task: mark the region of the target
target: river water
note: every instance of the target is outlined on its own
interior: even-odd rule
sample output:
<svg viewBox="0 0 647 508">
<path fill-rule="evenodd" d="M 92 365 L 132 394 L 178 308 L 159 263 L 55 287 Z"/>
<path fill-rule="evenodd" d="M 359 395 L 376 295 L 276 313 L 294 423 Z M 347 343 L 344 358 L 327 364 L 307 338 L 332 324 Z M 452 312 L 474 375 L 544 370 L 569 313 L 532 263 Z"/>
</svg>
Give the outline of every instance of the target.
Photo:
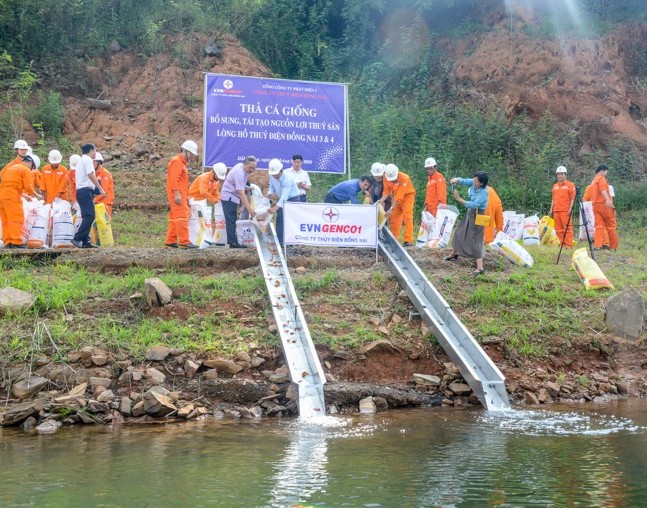
<svg viewBox="0 0 647 508">
<path fill-rule="evenodd" d="M 214 420 L 168 425 L 63 428 L 54 435 L 31 435 L 17 429 L 0 429 L 0 507 L 9 507 L 273 507 L 314 506 L 369 507 L 636 507 L 647 506 L 647 400 L 628 400 L 599 405 L 550 406 L 545 409 L 490 412 L 480 409 L 459 410 L 432 408 L 391 411 L 385 413 L 321 418 L 317 423 L 303 423 L 296 419 L 264 419 L 257 421 Z"/>
</svg>

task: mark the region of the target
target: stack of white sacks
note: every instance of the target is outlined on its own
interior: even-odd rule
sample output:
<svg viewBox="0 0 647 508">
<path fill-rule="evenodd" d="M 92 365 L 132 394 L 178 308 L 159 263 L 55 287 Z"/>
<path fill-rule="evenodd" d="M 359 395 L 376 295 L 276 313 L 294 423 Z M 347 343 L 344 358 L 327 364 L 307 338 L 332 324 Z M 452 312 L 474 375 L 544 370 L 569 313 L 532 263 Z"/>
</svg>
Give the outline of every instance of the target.
<svg viewBox="0 0 647 508">
<path fill-rule="evenodd" d="M 75 233 L 74 224 L 74 215 L 69 202 L 56 198 L 52 204 L 45 204 L 43 200 L 33 199 L 29 201 L 23 199 L 23 210 L 25 218 L 22 229 L 22 242 L 29 248 L 52 248 L 73 247 L 71 241 Z M 0 239 L 0 248 L 5 246 Z"/>
</svg>

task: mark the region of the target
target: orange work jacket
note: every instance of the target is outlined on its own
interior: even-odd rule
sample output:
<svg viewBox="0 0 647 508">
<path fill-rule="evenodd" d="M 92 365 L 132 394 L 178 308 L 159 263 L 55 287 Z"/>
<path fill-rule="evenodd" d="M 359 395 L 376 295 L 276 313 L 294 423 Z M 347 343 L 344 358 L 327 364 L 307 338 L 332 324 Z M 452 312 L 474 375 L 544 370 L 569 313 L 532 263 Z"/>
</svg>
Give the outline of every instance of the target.
<svg viewBox="0 0 647 508">
<path fill-rule="evenodd" d="M 401 204 L 404 199 L 411 194 L 415 197 L 416 192 L 412 182 L 409 176 L 402 172 L 398 172 L 397 179 L 391 182 L 384 178 L 384 183 L 383 196 L 391 195 L 393 197 L 394 207 L 397 204 Z"/>
<path fill-rule="evenodd" d="M 172 158 L 169 162 L 167 170 L 167 195 L 171 203 L 174 198 L 174 192 L 179 191 L 183 201 L 187 199 L 189 187 L 189 177 L 187 165 L 187 161 L 181 153 Z"/>
<path fill-rule="evenodd" d="M 95 171 L 95 175 L 101 186 L 107 194 L 105 198 L 101 195 L 95 196 L 94 201 L 95 204 L 101 203 L 105 203 L 109 215 L 111 215 L 112 208 L 114 201 L 114 181 L 110 172 L 104 167 L 101 164 Z"/>
<path fill-rule="evenodd" d="M 206 199 L 210 204 L 214 204 L 220 200 L 220 182 L 214 174 L 213 171 L 208 171 L 200 175 L 194 180 L 189 189 L 189 196 L 197 200 L 202 200 Z"/>
<path fill-rule="evenodd" d="M 40 187 L 45 193 L 45 204 L 51 204 L 56 197 L 65 200 L 69 200 L 68 177 L 68 171 L 66 167 L 59 163 L 55 169 L 51 164 L 43 166 L 40 181 Z"/>
<path fill-rule="evenodd" d="M 426 209 L 436 216 L 438 204 L 446 204 L 447 202 L 446 180 L 444 176 L 436 170 L 432 175 L 428 177 L 425 198 L 425 203 Z"/>
<path fill-rule="evenodd" d="M 609 184 L 605 176 L 599 172 L 594 178 L 591 185 L 591 200 L 593 203 L 593 205 L 606 205 L 606 201 L 602 194 L 602 191 L 606 191 L 608 196 L 613 204 L 613 199 L 610 194 Z"/>
<path fill-rule="evenodd" d="M 575 198 L 576 189 L 574 184 L 567 180 L 562 181 L 564 182 L 557 182 L 553 185 L 552 189 L 553 211 L 556 212 L 569 212 L 571 208 L 571 203 Z"/>
</svg>

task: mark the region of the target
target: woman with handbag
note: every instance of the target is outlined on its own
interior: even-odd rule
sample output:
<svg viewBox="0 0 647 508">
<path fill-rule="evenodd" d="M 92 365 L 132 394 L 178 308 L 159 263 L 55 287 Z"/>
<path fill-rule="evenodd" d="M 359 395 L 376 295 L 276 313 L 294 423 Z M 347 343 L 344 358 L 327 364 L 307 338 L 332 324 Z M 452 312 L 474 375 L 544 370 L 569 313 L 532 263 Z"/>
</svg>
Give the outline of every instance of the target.
<svg viewBox="0 0 647 508">
<path fill-rule="evenodd" d="M 453 196 L 456 201 L 467 208 L 466 216 L 459 224 L 454 234 L 452 245 L 452 253 L 444 259 L 451 262 L 461 256 L 476 260 L 476 269 L 472 274 L 478 276 L 484 273 L 483 259 L 484 247 L 484 230 L 491 220 L 489 216 L 484 214 L 488 204 L 488 192 L 487 188 L 488 178 L 486 172 L 478 171 L 472 179 L 462 178 L 451 178 L 452 187 L 457 184 L 469 186 L 468 195 L 468 201 L 462 198 L 457 190 L 453 190 Z"/>
</svg>

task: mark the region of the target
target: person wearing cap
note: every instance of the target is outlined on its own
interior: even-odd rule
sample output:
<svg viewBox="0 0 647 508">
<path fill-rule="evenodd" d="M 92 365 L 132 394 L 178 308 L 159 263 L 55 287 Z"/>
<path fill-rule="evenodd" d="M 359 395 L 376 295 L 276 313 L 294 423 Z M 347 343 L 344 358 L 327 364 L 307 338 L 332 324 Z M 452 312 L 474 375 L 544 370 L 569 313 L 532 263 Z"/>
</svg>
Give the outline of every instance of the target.
<svg viewBox="0 0 647 508">
<path fill-rule="evenodd" d="M 30 201 L 32 197 L 42 198 L 33 188 L 31 170 L 39 165 L 39 160 L 35 155 L 29 156 L 25 155 L 19 163 L 3 168 L 0 186 L 0 221 L 2 225 L 2 239 L 6 248 L 10 249 L 17 248 L 25 248 L 22 238 L 22 230 L 24 222 L 24 215 L 22 197 Z"/>
<path fill-rule="evenodd" d="M 413 245 L 414 222 L 413 215 L 416 193 L 415 188 L 409 176 L 399 170 L 395 164 L 387 164 L 384 175 L 386 180 L 382 196 L 378 202 L 383 204 L 390 196 L 392 199 L 392 206 L 386 213 L 386 217 L 389 221 L 389 228 L 392 234 L 399 240 L 402 228 L 404 223 L 404 231 L 403 246 L 407 247 Z"/>
<path fill-rule="evenodd" d="M 349 202 L 352 204 L 358 204 L 357 196 L 360 192 L 366 196 L 368 196 L 371 183 L 372 177 L 368 175 L 363 175 L 358 179 L 354 179 L 343 181 L 335 185 L 328 191 L 324 197 L 324 203 L 333 204 L 343 204 Z"/>
<path fill-rule="evenodd" d="M 227 243 L 230 248 L 246 248 L 246 246 L 238 243 L 236 232 L 236 222 L 238 218 L 238 207 L 241 206 L 248 212 L 249 216 L 253 218 L 256 214 L 247 198 L 247 194 L 251 189 L 248 184 L 248 176 L 256 170 L 257 160 L 254 156 L 247 156 L 242 163 L 237 163 L 228 173 L 222 186 L 221 193 L 221 203 L 225 217 L 227 239 Z"/>
<path fill-rule="evenodd" d="M 596 249 L 601 249 L 604 244 L 604 233 L 608 234 L 609 248 L 613 250 L 618 248 L 619 242 L 616 231 L 617 226 L 616 217 L 613 201 L 613 196 L 611 196 L 610 188 L 607 180 L 608 168 L 605 164 L 601 164 L 595 168 L 595 176 L 591 184 L 591 199 L 595 222 L 594 245 Z"/>
<path fill-rule="evenodd" d="M 487 191 L 488 179 L 487 173 L 479 170 L 472 179 L 464 178 L 451 178 L 450 183 L 454 185 L 458 184 L 469 187 L 467 200 L 461 197 L 457 189 L 453 191 L 453 196 L 456 201 L 466 207 L 467 211 L 466 215 L 458 225 L 453 236 L 451 254 L 444 258 L 447 261 L 454 261 L 460 256 L 475 259 L 476 265 L 473 275 L 478 276 L 484 273 L 483 257 L 484 253 L 484 226 L 476 224 L 476 214 L 484 215 L 488 205 L 489 196 Z"/>
<path fill-rule="evenodd" d="M 307 194 L 311 187 L 310 179 L 308 173 L 302 169 L 303 157 L 299 154 L 292 155 L 292 167 L 285 169 L 285 173 L 291 176 L 296 183 L 300 193 L 299 202 L 307 202 Z"/>
<path fill-rule="evenodd" d="M 199 247 L 191 243 L 189 239 L 189 206 L 188 202 L 189 182 L 188 163 L 192 160 L 197 160 L 198 150 L 197 144 L 191 140 L 186 140 L 181 146 L 178 154 L 170 159 L 167 168 L 166 185 L 168 202 L 170 209 L 168 220 L 168 227 L 165 245 L 172 248 L 195 249 Z"/>
<path fill-rule="evenodd" d="M 384 179 L 385 165 L 379 162 L 376 162 L 372 164 L 370 172 L 371 172 L 372 180 L 369 191 L 370 195 L 369 196 L 371 204 L 376 204 L 382 197 L 384 186 Z M 388 211 L 391 207 L 392 199 L 390 196 L 383 202 L 383 207 L 384 211 Z"/>
<path fill-rule="evenodd" d="M 430 157 L 425 160 L 425 168 L 427 172 L 427 183 L 425 197 L 425 209 L 435 217 L 436 217 L 439 204 L 446 204 L 447 200 L 446 179 L 441 173 L 437 171 L 437 165 L 436 160 L 432 157 Z"/>
<path fill-rule="evenodd" d="M 76 197 L 81 213 L 81 223 L 74 236 L 71 242 L 76 248 L 97 248 L 90 241 L 90 231 L 95 219 L 94 196 L 98 193 L 104 197 L 108 196 L 96 177 L 93 158 L 94 159 L 96 153 L 96 149 L 94 145 L 89 142 L 81 146 L 82 154 L 77 166 L 75 175 Z"/>
<path fill-rule="evenodd" d="M 62 158 L 60 151 L 56 150 L 51 150 L 48 155 L 48 159 L 49 163 L 42 168 L 40 185 L 40 189 L 44 197 L 45 204 L 52 204 L 55 198 L 59 198 L 68 201 L 69 199 L 68 176 L 68 169 L 61 164 Z"/>
<path fill-rule="evenodd" d="M 227 168 L 224 163 L 220 162 L 213 165 L 212 169 L 200 175 L 194 180 L 189 189 L 189 197 L 197 201 L 202 200 L 206 200 L 211 206 L 220 201 L 220 187 L 226 178 L 227 172 Z"/>
<path fill-rule="evenodd" d="M 112 174 L 103 166 L 104 158 L 100 152 L 96 152 L 93 161 L 97 180 L 100 182 L 101 186 L 106 192 L 106 197 L 99 195 L 94 197 L 94 204 L 103 203 L 106 209 L 108 216 L 111 217 L 115 197 L 114 192 L 114 182 Z"/>
<path fill-rule="evenodd" d="M 551 204 L 548 215 L 553 217 L 555 230 L 557 236 L 562 246 L 569 248 L 573 247 L 573 227 L 570 219 L 576 195 L 575 185 L 571 182 L 567 180 L 567 168 L 562 165 L 555 170 L 556 182 L 552 188 L 552 197 Z"/>
<path fill-rule="evenodd" d="M 16 156 L 13 160 L 6 164 L 0 172 L 0 173 L 9 167 L 22 162 L 24 157 L 28 155 L 31 149 L 26 141 L 18 138 L 14 144 L 14 149 Z"/>
<path fill-rule="evenodd" d="M 269 181 L 269 189 L 268 197 L 274 204 L 268 210 L 269 213 L 276 214 L 276 232 L 280 245 L 283 246 L 284 236 L 284 224 L 283 209 L 286 202 L 300 202 L 300 189 L 291 175 L 284 171 L 282 163 L 277 159 L 272 159 L 269 163 L 268 172 L 270 176 Z"/>
</svg>

